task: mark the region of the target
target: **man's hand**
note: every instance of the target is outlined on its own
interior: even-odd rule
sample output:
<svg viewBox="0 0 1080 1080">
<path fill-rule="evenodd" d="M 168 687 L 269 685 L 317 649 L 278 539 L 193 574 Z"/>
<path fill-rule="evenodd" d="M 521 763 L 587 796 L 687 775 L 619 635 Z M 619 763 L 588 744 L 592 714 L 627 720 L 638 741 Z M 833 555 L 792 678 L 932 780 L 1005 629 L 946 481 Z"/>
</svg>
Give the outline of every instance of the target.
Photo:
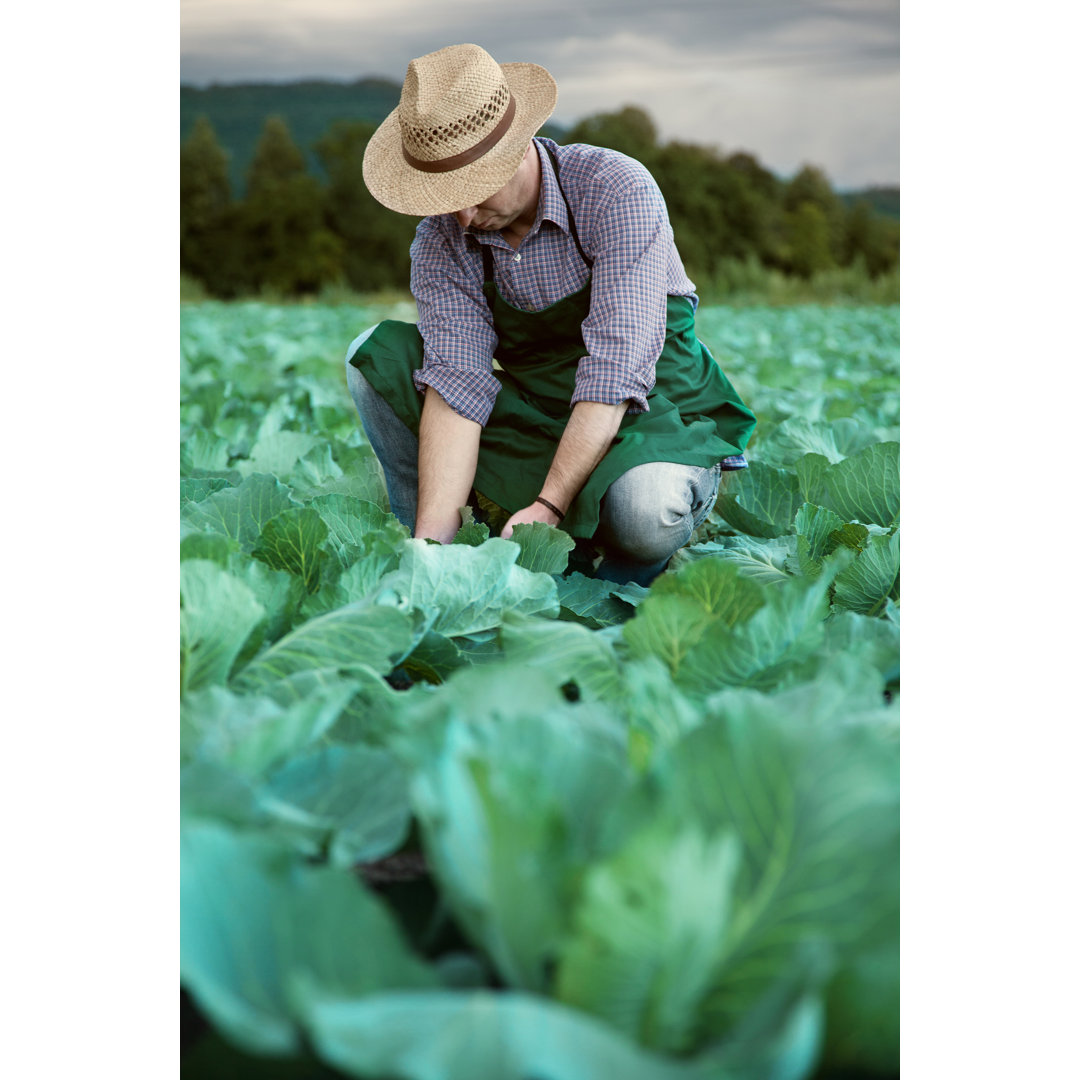
<svg viewBox="0 0 1080 1080">
<path fill-rule="evenodd" d="M 556 527 L 560 520 L 556 514 L 539 502 L 535 502 L 529 506 L 513 514 L 500 534 L 502 538 L 512 539 L 512 531 L 514 526 L 537 522 L 542 522 Z"/>
</svg>

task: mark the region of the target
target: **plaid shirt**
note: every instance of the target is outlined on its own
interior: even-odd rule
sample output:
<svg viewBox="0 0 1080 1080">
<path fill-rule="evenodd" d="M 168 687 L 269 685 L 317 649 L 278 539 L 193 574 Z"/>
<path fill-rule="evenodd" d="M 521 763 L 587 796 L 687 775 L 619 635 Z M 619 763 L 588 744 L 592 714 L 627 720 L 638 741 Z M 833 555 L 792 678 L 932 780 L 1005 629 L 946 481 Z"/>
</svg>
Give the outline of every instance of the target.
<svg viewBox="0 0 1080 1080">
<path fill-rule="evenodd" d="M 581 326 L 586 354 L 579 360 L 571 406 L 580 400 L 613 404 L 628 400 L 630 413 L 648 412 L 647 396 L 655 382 L 655 366 L 665 341 L 667 295 L 687 295 L 696 308 L 697 298 L 676 248 L 663 197 L 649 172 L 639 162 L 610 150 L 579 144 L 562 147 L 538 137 L 557 156 L 562 184 L 575 208 L 574 218 L 583 250 L 593 259 L 590 313 Z M 417 302 L 417 324 L 425 344 L 423 367 L 412 374 L 419 391 L 430 385 L 462 416 L 486 425 L 500 387 L 491 362 L 498 340 L 483 292 L 483 270 L 479 244 L 490 245 L 494 258 L 496 288 L 507 302 L 525 311 L 539 311 L 580 290 L 590 277 L 569 230 L 568 212 L 547 154 L 540 148 L 541 190 L 535 222 L 516 250 L 498 233 L 461 227 L 452 213 L 422 219 L 411 248 L 411 288 Z M 725 467 L 741 467 L 732 460 Z"/>
</svg>

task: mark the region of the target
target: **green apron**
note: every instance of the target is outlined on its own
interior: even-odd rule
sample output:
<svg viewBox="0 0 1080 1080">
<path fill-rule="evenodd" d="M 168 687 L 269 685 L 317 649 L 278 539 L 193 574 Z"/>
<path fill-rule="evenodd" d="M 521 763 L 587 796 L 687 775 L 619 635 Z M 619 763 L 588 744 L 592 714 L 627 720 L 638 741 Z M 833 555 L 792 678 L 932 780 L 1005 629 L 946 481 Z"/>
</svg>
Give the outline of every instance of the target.
<svg viewBox="0 0 1080 1080">
<path fill-rule="evenodd" d="M 485 275 L 484 294 L 492 312 L 498 340 L 495 357 L 503 370 L 494 372 L 502 384 L 487 424 L 482 430 L 474 488 L 511 514 L 531 504 L 540 492 L 569 415 L 578 362 L 586 353 L 580 328 L 591 307 L 591 278 L 581 290 L 537 312 L 522 311 L 506 302 L 496 290 L 491 246 L 482 245 Z M 649 413 L 626 414 L 612 445 L 569 508 L 560 527 L 575 537 L 590 538 L 597 528 L 601 500 L 609 485 L 630 468 L 656 460 L 709 468 L 726 457 L 742 453 L 757 422 L 703 344 L 695 337 L 693 304 L 687 296 L 668 296 L 666 339 L 656 366 L 656 385 L 648 396 Z M 350 360 L 414 433 L 418 435 L 422 398 L 412 381 L 412 372 L 423 364 L 423 340 L 414 324 L 388 320 L 380 324 Z M 591 270 L 593 260 L 583 253 L 568 200 L 569 229 L 583 260 Z M 549 153 L 558 181 L 558 166 Z"/>
</svg>

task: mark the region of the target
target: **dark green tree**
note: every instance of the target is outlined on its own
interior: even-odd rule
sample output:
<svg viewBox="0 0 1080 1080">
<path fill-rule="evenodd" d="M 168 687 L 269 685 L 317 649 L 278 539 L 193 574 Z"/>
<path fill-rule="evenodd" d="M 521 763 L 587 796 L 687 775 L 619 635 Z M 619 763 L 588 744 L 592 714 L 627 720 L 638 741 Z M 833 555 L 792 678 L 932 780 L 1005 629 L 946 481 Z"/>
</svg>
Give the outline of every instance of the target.
<svg viewBox="0 0 1080 1080">
<path fill-rule="evenodd" d="M 877 238 L 875 250 L 878 261 L 868 259 L 868 268 L 873 275 L 899 269 L 901 232 L 900 222 L 884 215 L 878 215 L 875 219 L 875 227 Z"/>
<path fill-rule="evenodd" d="M 793 211 L 788 211 L 789 257 L 789 270 L 799 277 L 809 278 L 819 271 L 830 269 L 834 264 L 829 242 L 829 227 L 825 214 L 817 204 L 806 201 L 802 203 Z"/>
<path fill-rule="evenodd" d="M 807 165 L 802 168 L 785 187 L 782 199 L 782 207 L 788 214 L 797 216 L 803 204 L 809 204 L 819 209 L 826 223 L 827 237 L 831 263 L 843 262 L 845 243 L 845 214 L 843 204 L 823 172 L 816 167 Z"/>
<path fill-rule="evenodd" d="M 237 208 L 232 200 L 228 176 L 228 157 L 207 117 L 200 114 L 180 149 L 180 270 L 200 280 L 210 292 L 220 296 L 234 295 L 238 286 L 237 276 L 242 262 Z"/>
<path fill-rule="evenodd" d="M 744 178 L 749 188 L 754 207 L 754 228 L 746 234 L 753 236 L 754 254 L 762 264 L 769 267 L 782 268 L 784 264 L 784 251 L 786 246 L 785 219 L 782 204 L 784 184 L 780 178 L 760 164 L 755 156 L 744 151 L 739 151 L 727 157 L 725 164 Z"/>
<path fill-rule="evenodd" d="M 897 266 L 899 255 L 899 229 L 898 224 L 875 214 L 869 200 L 859 199 L 847 212 L 845 222 L 845 263 L 850 264 L 860 260 L 871 277 L 875 278 Z"/>
<path fill-rule="evenodd" d="M 761 259 L 771 243 L 772 223 L 777 211 L 744 171 L 734 167 L 713 148 L 672 141 L 658 152 L 652 171 L 664 195 L 678 246 L 689 274 L 693 279 L 710 280 L 720 272 L 723 263 L 732 259 L 744 261 L 754 257 Z"/>
<path fill-rule="evenodd" d="M 729 167 L 746 177 L 752 189 L 766 201 L 780 203 L 783 189 L 783 182 L 760 163 L 754 155 L 744 151 L 738 151 L 728 156 L 726 162 Z"/>
<path fill-rule="evenodd" d="M 249 170 L 244 211 L 246 250 L 253 281 L 260 286 L 268 286 L 287 295 L 316 291 L 323 285 L 340 280 L 342 273 L 343 243 L 327 226 L 324 193 L 318 181 L 308 173 L 302 153 L 293 140 L 284 119 L 272 115 L 266 121 Z"/>
<path fill-rule="evenodd" d="M 281 116 L 274 115 L 267 117 L 248 172 L 246 194 L 248 198 L 279 188 L 284 183 L 302 178 L 308 172 L 303 154 L 293 139 L 287 124 Z"/>
<path fill-rule="evenodd" d="M 339 121 L 333 125 L 315 145 L 315 150 L 328 178 L 325 199 L 328 225 L 343 243 L 343 268 L 346 281 L 356 291 L 375 291 L 386 288 L 408 289 L 410 274 L 409 248 L 419 219 L 399 214 L 385 208 L 372 197 L 363 181 L 362 166 L 364 152 L 376 126 L 365 122 Z"/>
<path fill-rule="evenodd" d="M 715 187 L 717 157 L 712 149 L 682 142 L 668 142 L 657 155 L 651 170 L 664 197 L 676 242 L 688 274 L 695 280 L 705 279 L 714 273 L 717 261 L 729 246 L 728 226 Z"/>
</svg>

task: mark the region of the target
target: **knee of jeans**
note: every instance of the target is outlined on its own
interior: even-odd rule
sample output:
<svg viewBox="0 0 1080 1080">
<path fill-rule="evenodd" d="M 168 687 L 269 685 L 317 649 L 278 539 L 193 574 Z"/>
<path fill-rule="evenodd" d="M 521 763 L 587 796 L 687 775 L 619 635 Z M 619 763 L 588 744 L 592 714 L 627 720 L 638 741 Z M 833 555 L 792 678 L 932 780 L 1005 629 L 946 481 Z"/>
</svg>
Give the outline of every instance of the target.
<svg viewBox="0 0 1080 1080">
<path fill-rule="evenodd" d="M 629 484 L 619 487 L 616 480 L 605 497 L 606 511 L 598 537 L 609 548 L 634 561 L 653 563 L 667 558 L 689 541 L 694 529 L 693 506 L 685 484 L 673 485 L 660 493 Z"/>
</svg>

